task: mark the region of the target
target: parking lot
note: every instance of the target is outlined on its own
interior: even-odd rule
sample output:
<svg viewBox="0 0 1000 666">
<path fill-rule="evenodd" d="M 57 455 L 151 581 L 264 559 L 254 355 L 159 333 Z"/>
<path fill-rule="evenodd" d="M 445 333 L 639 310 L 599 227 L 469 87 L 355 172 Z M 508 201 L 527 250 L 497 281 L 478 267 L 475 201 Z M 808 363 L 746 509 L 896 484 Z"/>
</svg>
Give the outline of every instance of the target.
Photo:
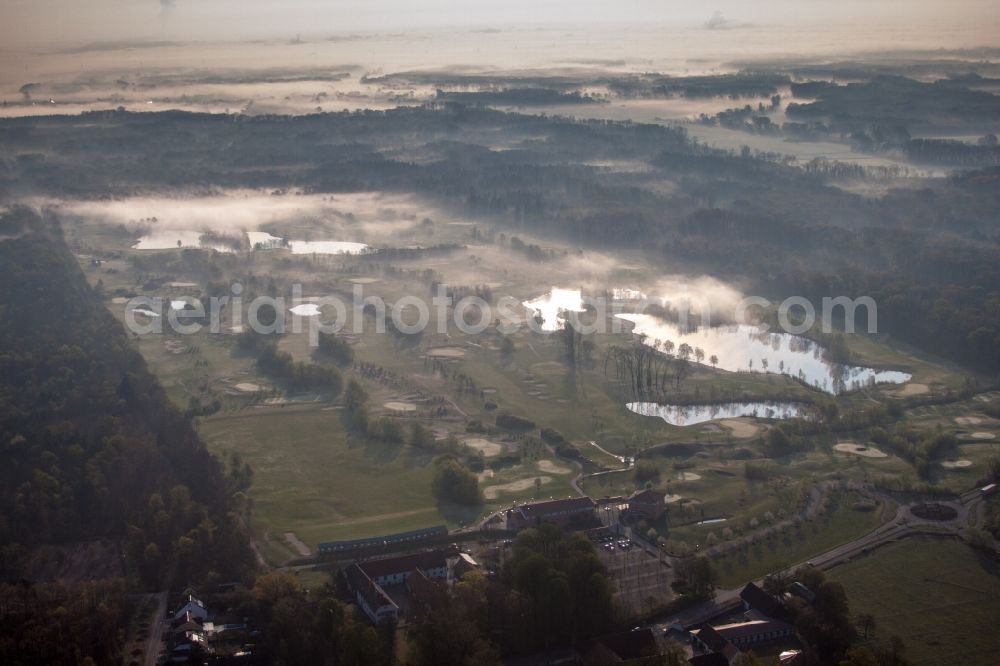
<svg viewBox="0 0 1000 666">
<path fill-rule="evenodd" d="M 668 602 L 674 596 L 670 587 L 672 579 L 672 570 L 665 560 L 651 554 L 641 546 L 624 537 L 607 535 L 595 539 L 595 549 L 608 571 L 616 601 L 628 612 L 637 614 L 649 612 L 653 609 Z"/>
</svg>

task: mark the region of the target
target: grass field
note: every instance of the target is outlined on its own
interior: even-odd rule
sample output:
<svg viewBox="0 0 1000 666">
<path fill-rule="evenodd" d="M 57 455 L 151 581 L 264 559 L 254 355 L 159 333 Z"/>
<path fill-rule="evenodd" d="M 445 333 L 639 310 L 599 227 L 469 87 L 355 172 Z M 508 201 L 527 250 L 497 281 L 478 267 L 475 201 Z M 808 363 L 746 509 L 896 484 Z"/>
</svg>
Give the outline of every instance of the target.
<svg viewBox="0 0 1000 666">
<path fill-rule="evenodd" d="M 255 469 L 254 481 L 249 493 L 254 505 L 254 529 L 266 557 L 279 562 L 295 554 L 285 545 L 284 532 L 293 532 L 312 549 L 321 541 L 386 534 L 444 523 L 456 527 L 468 524 L 490 509 L 535 497 L 533 482 L 517 492 L 499 492 L 494 499 L 474 508 L 439 504 L 432 495 L 433 456 L 402 445 L 350 443 L 341 424 L 339 411 L 321 403 L 249 407 L 241 411 L 221 413 L 200 421 L 199 430 L 211 452 L 225 460 L 235 451 Z M 495 477 L 484 481 L 481 486 L 509 483 L 512 479 L 543 477 L 550 480 L 541 487 L 540 498 L 571 495 L 570 474 L 545 472 L 533 461 L 497 472 Z"/>
<path fill-rule="evenodd" d="M 223 458 L 236 451 L 254 468 L 255 476 L 250 495 L 254 503 L 255 532 L 281 542 L 284 531 L 293 531 L 311 548 L 321 541 L 345 537 L 385 533 L 444 522 L 443 517 L 431 494 L 432 458 L 401 447 L 349 445 L 336 410 L 324 410 L 313 405 L 283 407 L 258 407 L 239 412 L 221 414 L 202 420 L 200 431 L 212 452 Z"/>
<path fill-rule="evenodd" d="M 823 516 L 813 521 L 804 523 L 800 530 L 789 529 L 771 539 L 763 539 L 748 549 L 716 560 L 715 565 L 719 575 L 719 586 L 726 588 L 733 588 L 781 569 L 808 560 L 811 556 L 824 552 L 858 537 L 876 528 L 879 521 L 879 511 L 859 511 L 852 508 L 852 504 L 862 498 L 854 493 L 832 496 L 830 507 Z"/>
<path fill-rule="evenodd" d="M 871 613 L 876 620 L 875 638 L 886 640 L 893 635 L 901 636 L 907 647 L 906 656 L 916 664 L 930 666 L 961 664 L 969 666 L 997 664 L 997 642 L 996 623 L 1000 615 L 1000 565 L 957 541 L 926 538 L 911 538 L 879 549 L 870 555 L 838 567 L 828 573 L 828 577 L 845 585 L 852 614 Z"/>
</svg>

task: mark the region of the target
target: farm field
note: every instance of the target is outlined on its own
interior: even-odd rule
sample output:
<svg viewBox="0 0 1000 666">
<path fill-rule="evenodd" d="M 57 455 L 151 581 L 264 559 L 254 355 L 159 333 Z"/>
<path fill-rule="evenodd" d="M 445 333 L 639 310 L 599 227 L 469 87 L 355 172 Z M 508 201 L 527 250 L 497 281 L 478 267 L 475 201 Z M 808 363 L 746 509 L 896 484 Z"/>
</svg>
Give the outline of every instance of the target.
<svg viewBox="0 0 1000 666">
<path fill-rule="evenodd" d="M 875 638 L 884 642 L 894 635 L 900 636 L 907 647 L 906 657 L 920 666 L 942 666 L 950 664 L 987 665 L 996 663 L 996 618 L 1000 617 L 1000 566 L 962 543 L 950 540 L 914 537 L 878 549 L 869 555 L 835 568 L 827 573 L 827 577 L 844 585 L 852 614 L 869 613 L 876 619 Z"/>
</svg>

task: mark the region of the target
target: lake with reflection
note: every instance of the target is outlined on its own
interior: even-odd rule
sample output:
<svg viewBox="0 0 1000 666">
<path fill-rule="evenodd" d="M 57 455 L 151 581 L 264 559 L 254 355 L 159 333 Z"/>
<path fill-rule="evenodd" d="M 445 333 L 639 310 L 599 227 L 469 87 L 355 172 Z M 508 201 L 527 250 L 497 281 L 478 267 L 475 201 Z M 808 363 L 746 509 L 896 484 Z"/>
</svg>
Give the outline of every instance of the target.
<svg viewBox="0 0 1000 666">
<path fill-rule="evenodd" d="M 627 408 L 636 414 L 659 417 L 669 424 L 677 426 L 687 426 L 721 419 L 753 416 L 761 418 L 788 419 L 803 416 L 807 411 L 805 404 L 788 402 L 741 402 L 694 405 L 680 405 L 660 404 L 653 402 L 632 402 L 625 404 Z"/>
<path fill-rule="evenodd" d="M 202 237 L 204 232 L 188 230 L 158 230 L 153 232 L 142 235 L 132 247 L 137 250 L 155 250 L 185 248 L 211 249 L 221 252 L 234 252 L 233 248 L 221 243 L 203 242 Z"/>
<path fill-rule="evenodd" d="M 704 353 L 703 364 L 709 364 L 712 356 L 718 357 L 716 367 L 729 371 L 755 371 L 789 375 L 831 394 L 836 394 L 879 383 L 905 383 L 911 379 L 911 374 L 893 370 L 883 370 L 832 363 L 824 358 L 824 347 L 804 337 L 781 332 L 765 332 L 759 327 L 745 324 L 713 327 L 702 327 L 684 331 L 676 324 L 648 314 L 621 314 L 615 316 L 634 324 L 633 333 L 646 336 L 643 343 L 662 350 L 662 342 L 669 341 L 673 343 L 673 354 L 683 344 L 702 349 Z"/>
<path fill-rule="evenodd" d="M 581 289 L 570 289 L 554 288 L 549 292 L 533 300 L 521 302 L 523 306 L 542 319 L 541 330 L 549 332 L 557 331 L 562 329 L 565 321 L 564 312 L 584 312 L 584 306 Z"/>
<path fill-rule="evenodd" d="M 308 241 L 292 240 L 288 244 L 293 254 L 359 254 L 368 250 L 369 246 L 365 243 L 341 241 Z"/>
</svg>

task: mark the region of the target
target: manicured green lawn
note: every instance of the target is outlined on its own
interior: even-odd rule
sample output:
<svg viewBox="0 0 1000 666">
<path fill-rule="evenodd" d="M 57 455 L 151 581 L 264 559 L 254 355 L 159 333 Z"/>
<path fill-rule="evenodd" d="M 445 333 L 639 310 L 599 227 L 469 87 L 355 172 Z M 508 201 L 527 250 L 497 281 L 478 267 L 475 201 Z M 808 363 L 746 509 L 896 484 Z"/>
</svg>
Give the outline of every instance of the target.
<svg viewBox="0 0 1000 666">
<path fill-rule="evenodd" d="M 1000 617 L 1000 565 L 957 541 L 928 538 L 911 538 L 882 548 L 867 556 L 838 567 L 828 573 L 828 577 L 845 585 L 852 614 L 869 613 L 876 618 L 875 637 L 886 642 L 892 635 L 900 635 L 907 647 L 906 656 L 915 663 L 928 666 L 962 664 L 966 666 L 997 664 L 997 622 Z"/>
<path fill-rule="evenodd" d="M 284 532 L 293 531 L 310 547 L 323 540 L 378 534 L 436 524 L 445 521 L 431 494 L 432 458 L 407 447 L 349 444 L 340 421 L 339 411 L 309 405 L 252 408 L 236 413 L 223 413 L 203 420 L 199 428 L 211 451 L 225 459 L 235 450 L 253 467 L 255 474 L 250 496 L 253 501 L 256 530 L 282 542 Z"/>
<path fill-rule="evenodd" d="M 279 562 L 295 554 L 285 544 L 284 532 L 293 532 L 312 549 L 321 541 L 386 534 L 442 524 L 456 527 L 468 524 L 490 510 L 511 502 L 530 500 L 536 495 L 533 484 L 517 492 L 500 492 L 495 499 L 475 508 L 439 504 L 432 495 L 433 457 L 407 446 L 349 442 L 342 425 L 339 410 L 321 402 L 301 405 L 247 407 L 239 412 L 225 412 L 200 420 L 199 431 L 211 451 L 226 462 L 234 451 L 254 468 L 254 479 L 249 494 L 253 502 L 254 530 L 266 557 Z M 482 482 L 480 487 L 543 476 L 552 480 L 542 486 L 539 498 L 562 497 L 573 494 L 568 482 L 573 474 L 541 470 L 533 460 L 523 466 L 513 466 Z M 558 463 L 562 470 L 570 471 L 565 463 Z"/>
</svg>

